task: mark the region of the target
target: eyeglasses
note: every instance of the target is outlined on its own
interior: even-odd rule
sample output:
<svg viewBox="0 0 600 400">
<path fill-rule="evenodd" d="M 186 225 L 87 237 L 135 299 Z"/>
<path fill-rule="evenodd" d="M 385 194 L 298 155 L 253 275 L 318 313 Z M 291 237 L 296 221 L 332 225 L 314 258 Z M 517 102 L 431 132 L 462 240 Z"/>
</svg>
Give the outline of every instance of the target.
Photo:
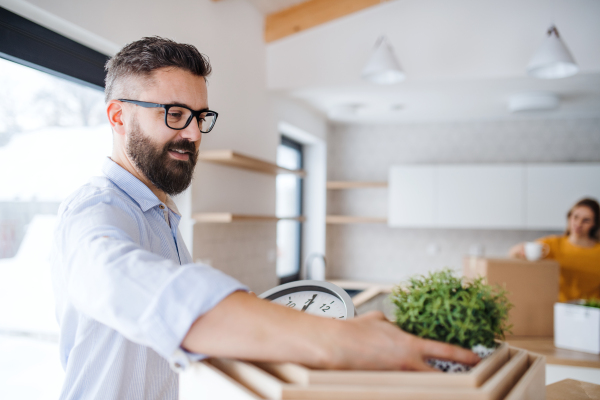
<svg viewBox="0 0 600 400">
<path fill-rule="evenodd" d="M 183 105 L 160 104 L 135 100 L 119 99 L 119 101 L 131 103 L 146 108 L 163 108 L 165 111 L 165 123 L 167 127 L 176 130 L 183 130 L 188 126 L 194 117 L 197 118 L 199 130 L 203 133 L 207 133 L 211 131 L 215 124 L 218 116 L 217 112 L 206 109 L 195 111 Z"/>
</svg>

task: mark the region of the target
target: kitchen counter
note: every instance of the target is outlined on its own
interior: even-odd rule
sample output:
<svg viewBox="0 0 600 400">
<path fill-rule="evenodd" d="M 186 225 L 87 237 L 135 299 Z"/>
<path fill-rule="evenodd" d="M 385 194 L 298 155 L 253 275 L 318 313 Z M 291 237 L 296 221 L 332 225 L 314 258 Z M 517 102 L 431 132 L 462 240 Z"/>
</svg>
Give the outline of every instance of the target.
<svg viewBox="0 0 600 400">
<path fill-rule="evenodd" d="M 555 348 L 553 338 L 540 338 L 515 337 L 506 339 L 511 346 L 523 349 L 546 356 L 546 364 L 592 368 L 600 368 L 600 355 L 598 355 L 582 352 Z"/>
</svg>

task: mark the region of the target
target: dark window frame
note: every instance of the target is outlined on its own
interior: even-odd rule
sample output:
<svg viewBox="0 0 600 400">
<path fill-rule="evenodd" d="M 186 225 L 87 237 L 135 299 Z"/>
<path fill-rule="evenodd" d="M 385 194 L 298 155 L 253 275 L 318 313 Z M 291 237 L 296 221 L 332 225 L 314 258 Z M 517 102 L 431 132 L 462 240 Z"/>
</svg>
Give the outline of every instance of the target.
<svg viewBox="0 0 600 400">
<path fill-rule="evenodd" d="M 301 279 L 300 275 L 302 270 L 302 257 L 303 243 L 302 238 L 303 230 L 303 226 L 302 222 L 298 222 L 298 260 L 297 258 L 298 268 L 296 272 L 287 276 L 279 277 L 280 284 L 296 281 Z M 304 169 L 304 158 L 303 145 L 300 143 L 289 138 L 282 134 L 281 137 L 280 145 L 286 146 L 298 151 L 300 158 L 300 163 L 299 168 Z M 299 176 L 298 178 L 299 182 L 298 201 L 299 207 L 298 214 L 299 216 L 303 215 L 304 201 L 303 202 L 304 182 L 303 178 Z"/>
<path fill-rule="evenodd" d="M 20 16 L 0 6 L 0 57 L 68 80 L 74 81 L 99 90 L 103 90 L 105 73 L 104 66 L 109 57 L 101 53 Z"/>
</svg>

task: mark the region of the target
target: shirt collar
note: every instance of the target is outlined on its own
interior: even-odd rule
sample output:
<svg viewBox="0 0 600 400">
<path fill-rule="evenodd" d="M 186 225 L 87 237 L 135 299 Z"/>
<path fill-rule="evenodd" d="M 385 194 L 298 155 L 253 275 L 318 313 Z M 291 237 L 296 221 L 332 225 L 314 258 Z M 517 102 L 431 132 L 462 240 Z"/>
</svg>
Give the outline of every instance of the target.
<svg viewBox="0 0 600 400">
<path fill-rule="evenodd" d="M 167 195 L 166 199 L 165 204 L 172 212 L 180 216 L 179 210 L 178 209 L 175 203 L 169 195 Z"/>
<path fill-rule="evenodd" d="M 161 202 L 155 194 L 142 182 L 111 159 L 108 156 L 103 165 L 102 170 L 105 176 L 126 193 L 135 201 L 136 201 L 144 212 L 161 204 Z M 179 215 L 177 208 L 171 198 L 167 194 L 167 198 L 165 204 L 175 213 Z"/>
</svg>

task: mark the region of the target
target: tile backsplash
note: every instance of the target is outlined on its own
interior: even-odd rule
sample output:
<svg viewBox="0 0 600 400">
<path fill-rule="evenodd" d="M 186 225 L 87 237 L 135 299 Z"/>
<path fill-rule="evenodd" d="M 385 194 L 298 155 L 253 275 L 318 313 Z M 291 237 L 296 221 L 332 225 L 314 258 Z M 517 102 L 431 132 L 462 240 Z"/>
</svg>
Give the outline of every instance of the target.
<svg viewBox="0 0 600 400">
<path fill-rule="evenodd" d="M 328 180 L 350 180 L 387 181 L 389 166 L 397 164 L 424 163 L 507 163 L 596 162 L 600 161 L 600 118 L 580 119 L 537 119 L 513 121 L 488 121 L 420 124 L 404 124 L 392 126 L 360 126 L 334 125 L 328 137 Z M 327 239 L 328 277 L 357 279 L 384 282 L 396 282 L 414 273 L 421 273 L 447 266 L 461 271 L 463 257 L 470 253 L 482 253 L 486 256 L 504 257 L 513 244 L 559 232 L 539 231 L 444 229 L 407 229 L 389 228 L 384 224 L 327 225 Z M 355 189 L 340 191 L 328 190 L 328 214 L 341 214 L 375 216 L 385 216 L 387 212 L 387 189 Z"/>
</svg>

